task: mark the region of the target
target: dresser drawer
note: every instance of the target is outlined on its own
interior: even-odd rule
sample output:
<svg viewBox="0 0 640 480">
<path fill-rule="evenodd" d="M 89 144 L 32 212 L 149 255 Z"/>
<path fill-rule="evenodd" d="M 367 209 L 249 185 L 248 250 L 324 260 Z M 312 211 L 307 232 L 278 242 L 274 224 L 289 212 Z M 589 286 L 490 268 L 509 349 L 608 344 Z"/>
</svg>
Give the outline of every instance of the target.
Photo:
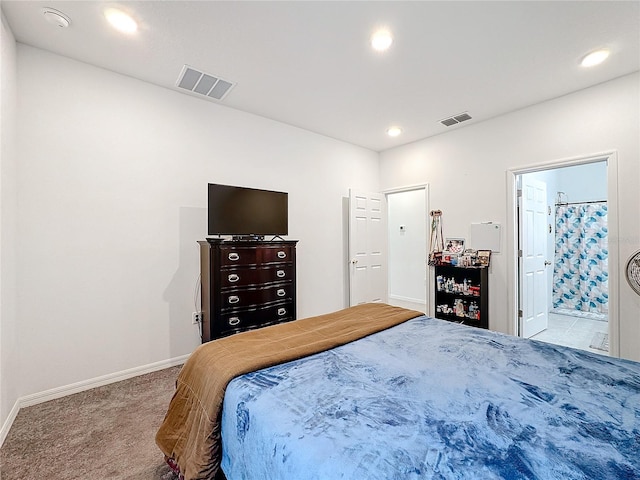
<svg viewBox="0 0 640 480">
<path fill-rule="evenodd" d="M 221 335 L 225 335 L 248 329 L 260 327 L 293 320 L 295 317 L 292 302 L 286 302 L 281 304 L 264 307 L 245 309 L 221 314 L 220 319 L 220 331 Z"/>
<path fill-rule="evenodd" d="M 246 288 L 232 289 L 221 293 L 221 308 L 223 311 L 231 309 L 236 309 L 240 308 L 289 300 L 293 298 L 293 283 L 288 283 L 255 288 Z"/>
<path fill-rule="evenodd" d="M 244 266 L 273 263 L 285 263 L 293 261 L 293 250 L 291 246 L 285 245 L 273 245 L 275 246 L 262 247 L 258 248 L 252 247 L 247 247 L 225 246 L 220 248 L 220 263 L 222 267 L 238 265 Z"/>
<path fill-rule="evenodd" d="M 261 261 L 265 263 L 277 263 L 292 262 L 293 258 L 292 247 L 290 246 L 283 245 L 270 248 L 265 248 L 261 250 L 262 256 Z"/>
<path fill-rule="evenodd" d="M 222 289 L 241 287 L 256 285 L 262 285 L 277 282 L 285 282 L 293 279 L 294 267 L 288 263 L 283 265 L 277 265 L 266 267 L 242 268 L 240 267 L 221 271 L 220 285 Z"/>
</svg>

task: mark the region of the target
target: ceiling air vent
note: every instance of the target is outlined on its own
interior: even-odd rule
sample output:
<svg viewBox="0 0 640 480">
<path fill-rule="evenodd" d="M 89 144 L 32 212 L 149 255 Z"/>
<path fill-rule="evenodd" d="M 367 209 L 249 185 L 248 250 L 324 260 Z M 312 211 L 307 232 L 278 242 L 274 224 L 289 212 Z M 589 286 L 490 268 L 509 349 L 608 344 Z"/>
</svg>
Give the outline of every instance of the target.
<svg viewBox="0 0 640 480">
<path fill-rule="evenodd" d="M 467 112 L 463 112 L 465 113 L 458 114 L 448 118 L 441 120 L 440 123 L 448 127 L 471 119 L 472 118 Z"/>
<path fill-rule="evenodd" d="M 218 77 L 200 71 L 185 64 L 175 85 L 190 92 L 205 96 L 218 100 L 222 100 L 225 95 L 230 91 L 234 84 Z"/>
</svg>

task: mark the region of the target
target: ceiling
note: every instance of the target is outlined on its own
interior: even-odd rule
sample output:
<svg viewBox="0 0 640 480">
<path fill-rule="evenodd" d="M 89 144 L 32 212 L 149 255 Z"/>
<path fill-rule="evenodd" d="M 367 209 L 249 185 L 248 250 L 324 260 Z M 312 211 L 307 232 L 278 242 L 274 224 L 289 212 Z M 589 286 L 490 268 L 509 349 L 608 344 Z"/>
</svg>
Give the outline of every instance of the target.
<svg viewBox="0 0 640 480">
<path fill-rule="evenodd" d="M 298 1 L 294 2 L 270 1 L 50 1 L 2 0 L 1 7 L 17 41 L 184 93 L 175 85 L 185 64 L 235 84 L 223 100 L 201 99 L 272 119 L 376 151 L 380 151 L 472 124 L 640 70 L 640 2 L 636 1 L 390 1 Z M 134 35 L 121 34 L 108 25 L 102 13 L 105 6 L 116 6 L 132 14 L 140 27 Z M 391 48 L 383 53 L 373 51 L 369 44 L 372 33 L 383 25 L 395 36 Z M 599 47 L 608 47 L 612 54 L 604 64 L 587 69 L 578 64 L 585 54 Z M 59 28 L 44 20 L 43 7 L 53 7 L 72 19 L 69 28 Z M 439 120 L 468 111 L 472 119 L 448 128 Z M 391 139 L 385 132 L 392 124 L 402 127 L 402 135 Z"/>
</svg>

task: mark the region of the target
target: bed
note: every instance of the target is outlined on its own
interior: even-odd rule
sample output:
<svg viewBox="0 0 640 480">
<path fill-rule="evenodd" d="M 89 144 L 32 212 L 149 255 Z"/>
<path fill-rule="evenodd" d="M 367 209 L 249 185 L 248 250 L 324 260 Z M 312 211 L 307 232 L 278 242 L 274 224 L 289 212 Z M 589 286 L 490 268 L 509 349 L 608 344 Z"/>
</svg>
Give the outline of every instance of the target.
<svg viewBox="0 0 640 480">
<path fill-rule="evenodd" d="M 563 347 L 513 337 L 426 317 L 416 312 L 374 303 L 331 314 L 249 332 L 199 347 L 183 368 L 167 416 L 155 439 L 163 452 L 187 479 L 214 479 L 221 468 L 228 480 L 253 479 L 467 479 L 640 479 L 640 364 Z M 248 351 L 256 350 L 257 360 L 246 360 Z"/>
</svg>

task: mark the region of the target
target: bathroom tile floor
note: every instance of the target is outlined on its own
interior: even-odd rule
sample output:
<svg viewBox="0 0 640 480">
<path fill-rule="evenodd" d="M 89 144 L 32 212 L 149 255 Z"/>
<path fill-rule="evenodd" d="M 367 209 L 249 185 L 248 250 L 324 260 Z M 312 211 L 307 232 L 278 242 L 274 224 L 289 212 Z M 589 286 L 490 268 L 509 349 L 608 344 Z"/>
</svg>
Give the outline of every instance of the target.
<svg viewBox="0 0 640 480">
<path fill-rule="evenodd" d="M 608 356 L 608 352 L 590 347 L 594 338 L 597 333 L 608 334 L 608 322 L 599 320 L 549 313 L 549 319 L 548 328 L 530 338 L 550 343 L 576 348 Z"/>
</svg>

